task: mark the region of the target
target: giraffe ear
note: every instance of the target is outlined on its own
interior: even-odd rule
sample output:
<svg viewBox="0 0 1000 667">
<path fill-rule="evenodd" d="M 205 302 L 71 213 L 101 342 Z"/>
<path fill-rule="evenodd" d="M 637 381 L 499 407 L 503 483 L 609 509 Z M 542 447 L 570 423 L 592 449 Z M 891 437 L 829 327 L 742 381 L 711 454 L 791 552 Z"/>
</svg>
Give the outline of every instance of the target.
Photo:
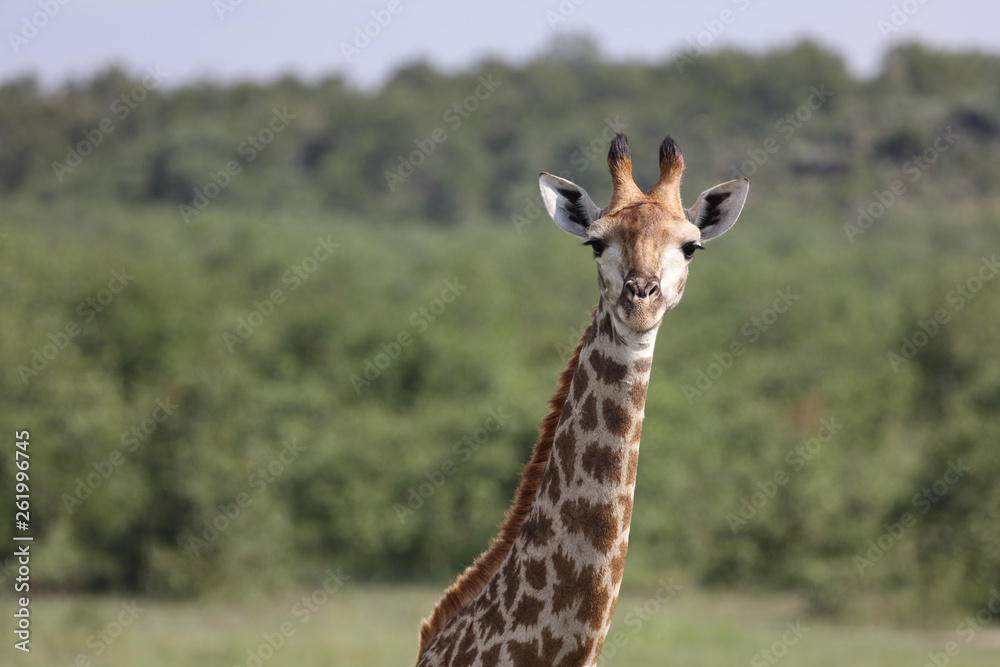
<svg viewBox="0 0 1000 667">
<path fill-rule="evenodd" d="M 542 198 L 547 211 L 558 226 L 569 233 L 582 238 L 587 238 L 587 229 L 592 222 L 601 217 L 603 211 L 595 205 L 584 189 L 565 179 L 543 172 L 541 172 L 539 181 Z"/>
<path fill-rule="evenodd" d="M 745 178 L 735 180 L 717 185 L 703 192 L 693 206 L 685 211 L 686 218 L 701 229 L 702 236 L 701 240 L 705 241 L 721 235 L 734 225 L 747 198 L 749 187 L 749 181 Z"/>
</svg>

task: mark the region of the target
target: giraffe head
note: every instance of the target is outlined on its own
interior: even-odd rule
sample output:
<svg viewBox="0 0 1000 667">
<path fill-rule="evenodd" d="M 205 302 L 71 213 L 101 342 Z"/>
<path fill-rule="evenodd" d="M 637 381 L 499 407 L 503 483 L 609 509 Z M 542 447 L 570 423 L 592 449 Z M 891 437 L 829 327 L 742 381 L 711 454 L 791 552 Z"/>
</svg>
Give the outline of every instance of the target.
<svg viewBox="0 0 1000 667">
<path fill-rule="evenodd" d="M 633 332 L 642 333 L 656 329 L 665 313 L 677 305 L 683 293 L 692 257 L 701 244 L 722 234 L 735 223 L 748 194 L 749 181 L 745 178 L 720 184 L 703 192 L 691 208 L 682 209 L 679 186 L 685 165 L 680 150 L 672 138 L 667 135 L 660 147 L 660 178 L 649 192 L 641 192 L 632 179 L 631 157 L 626 137 L 618 133 L 611 144 L 608 161 L 612 184 L 611 202 L 606 209 L 595 205 L 584 189 L 565 179 L 544 172 L 539 176 L 542 198 L 551 217 L 560 228 L 585 240 L 595 256 L 602 299 L 613 309 L 620 324 Z"/>
</svg>

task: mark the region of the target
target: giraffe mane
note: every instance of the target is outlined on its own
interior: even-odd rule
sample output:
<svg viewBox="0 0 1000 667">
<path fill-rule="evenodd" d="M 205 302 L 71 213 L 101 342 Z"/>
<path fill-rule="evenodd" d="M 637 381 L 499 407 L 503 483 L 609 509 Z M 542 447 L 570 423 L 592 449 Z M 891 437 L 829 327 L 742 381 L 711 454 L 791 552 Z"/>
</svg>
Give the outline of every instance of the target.
<svg viewBox="0 0 1000 667">
<path fill-rule="evenodd" d="M 488 584 L 503 562 L 519 534 L 524 521 L 535 500 L 542 475 L 549 460 L 561 414 L 570 391 L 571 383 L 579 360 L 580 350 L 591 333 L 592 323 L 575 348 L 567 365 L 560 375 L 557 389 L 549 401 L 550 410 L 541 422 L 539 438 L 535 443 L 531 460 L 523 466 L 520 482 L 515 494 L 513 504 L 506 514 L 498 536 L 492 540 L 488 548 L 467 568 L 445 592 L 427 619 L 422 622 L 419 635 L 418 660 L 444 626 Z"/>
</svg>

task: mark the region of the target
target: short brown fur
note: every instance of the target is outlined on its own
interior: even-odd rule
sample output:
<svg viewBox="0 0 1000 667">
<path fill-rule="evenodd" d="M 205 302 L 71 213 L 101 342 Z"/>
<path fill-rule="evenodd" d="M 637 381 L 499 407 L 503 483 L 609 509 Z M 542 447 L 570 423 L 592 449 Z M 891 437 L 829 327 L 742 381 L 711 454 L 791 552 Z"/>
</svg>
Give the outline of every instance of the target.
<svg viewBox="0 0 1000 667">
<path fill-rule="evenodd" d="M 418 661 L 442 628 L 483 589 L 502 564 L 519 533 L 526 517 L 534 502 L 542 475 L 549 460 L 559 419 L 568 396 L 583 344 L 589 339 L 590 326 L 574 351 L 566 368 L 560 375 L 557 389 L 549 402 L 550 410 L 541 423 L 539 438 L 534 447 L 531 461 L 523 467 L 520 483 L 511 509 L 507 512 L 498 537 L 494 539 L 487 550 L 457 578 L 454 584 L 448 588 L 427 619 L 421 625 Z"/>
</svg>

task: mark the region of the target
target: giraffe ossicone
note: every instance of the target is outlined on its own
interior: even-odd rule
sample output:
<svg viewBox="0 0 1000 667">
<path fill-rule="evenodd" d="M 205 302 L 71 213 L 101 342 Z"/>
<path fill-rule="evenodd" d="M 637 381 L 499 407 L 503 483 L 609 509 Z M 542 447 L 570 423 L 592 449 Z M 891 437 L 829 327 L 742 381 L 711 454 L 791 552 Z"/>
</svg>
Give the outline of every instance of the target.
<svg viewBox="0 0 1000 667">
<path fill-rule="evenodd" d="M 660 178 L 650 190 L 642 192 L 632 179 L 631 155 L 625 135 L 617 134 L 607 156 L 613 189 L 608 208 L 597 207 L 583 188 L 567 180 L 544 172 L 540 176 L 541 199 L 556 224 L 591 248 L 597 264 L 600 298 L 591 323 L 562 373 L 530 462 L 525 466 L 514 502 L 491 545 L 450 587 L 421 627 L 417 667 L 470 667 L 540 665 L 579 667 L 596 663 L 612 619 L 625 564 L 645 402 L 656 334 L 665 314 L 680 302 L 693 255 L 703 242 L 721 235 L 735 223 L 748 194 L 747 178 L 720 184 L 702 193 L 691 208 L 682 209 L 679 186 L 685 165 L 679 148 L 669 136 L 660 145 Z"/>
</svg>

